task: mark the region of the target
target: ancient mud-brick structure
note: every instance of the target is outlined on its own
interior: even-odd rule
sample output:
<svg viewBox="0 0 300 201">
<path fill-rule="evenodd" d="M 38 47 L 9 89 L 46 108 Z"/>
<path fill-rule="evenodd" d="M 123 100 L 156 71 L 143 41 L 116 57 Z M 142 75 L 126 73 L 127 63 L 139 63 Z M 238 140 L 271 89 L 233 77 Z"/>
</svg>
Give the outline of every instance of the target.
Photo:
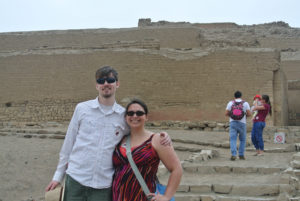
<svg viewBox="0 0 300 201">
<path fill-rule="evenodd" d="M 298 101 L 300 93 L 300 51 L 300 29 L 292 28 L 285 23 L 281 22 L 249 26 L 242 26 L 231 23 L 193 24 L 184 22 L 174 23 L 163 21 L 154 23 L 149 19 L 140 19 L 138 27 L 118 29 L 101 29 L 25 32 L 0 33 L 0 121 L 21 121 L 28 122 L 51 121 L 68 121 L 71 117 L 75 106 L 78 102 L 94 98 L 98 95 L 95 87 L 94 72 L 103 65 L 111 65 L 119 71 L 121 86 L 118 90 L 117 97 L 118 102 L 124 105 L 133 97 L 141 98 L 147 102 L 151 110 L 150 119 L 155 120 L 228 121 L 224 116 L 225 106 L 229 100 L 233 98 L 234 91 L 241 90 L 244 98 L 251 104 L 254 94 L 269 94 L 273 105 L 273 115 L 269 120 L 272 125 L 300 125 L 300 102 Z"/>
</svg>

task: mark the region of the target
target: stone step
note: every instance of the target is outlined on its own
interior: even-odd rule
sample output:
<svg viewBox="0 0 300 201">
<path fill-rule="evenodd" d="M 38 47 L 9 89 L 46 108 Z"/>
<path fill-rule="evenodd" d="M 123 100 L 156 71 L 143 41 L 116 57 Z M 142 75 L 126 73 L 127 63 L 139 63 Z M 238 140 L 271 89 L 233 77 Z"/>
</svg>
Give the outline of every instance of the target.
<svg viewBox="0 0 300 201">
<path fill-rule="evenodd" d="M 257 197 L 249 196 L 234 196 L 215 194 L 209 194 L 189 193 L 183 193 L 179 192 L 174 195 L 176 201 L 278 201 L 278 196 L 255 196 Z"/>
<path fill-rule="evenodd" d="M 284 174 L 278 174 L 276 173 L 267 175 L 245 174 L 240 175 L 236 174 L 193 174 L 184 172 L 180 185 L 177 192 L 189 194 L 190 193 L 195 194 L 221 194 L 233 196 L 278 196 L 282 192 L 286 192 L 290 195 L 295 194 L 296 190 L 295 191 L 296 186 L 290 185 L 292 179 L 290 175 Z M 165 185 L 167 182 L 167 177 L 160 176 L 159 181 Z"/>
<path fill-rule="evenodd" d="M 6 132 L 0 131 L 0 136 L 15 136 L 27 138 L 40 138 L 44 139 L 42 138 L 59 139 L 63 139 L 65 138 L 65 134 L 61 134 L 57 132 L 55 133 L 40 134 L 34 133 L 22 133 L 10 132 Z"/>
<path fill-rule="evenodd" d="M 15 134 L 19 133 L 22 134 L 20 133 L 29 134 L 54 134 L 65 135 L 66 133 L 66 131 L 61 129 L 54 128 L 54 129 L 24 129 L 10 128 L 12 129 L 3 128 L 5 129 L 0 129 L 0 132 L 3 133 L 8 133 Z"/>
<path fill-rule="evenodd" d="M 230 145 L 229 142 L 225 142 L 221 143 L 218 142 L 214 143 L 203 142 L 188 140 L 172 139 L 173 141 L 173 145 L 175 150 L 181 151 L 198 152 L 202 150 L 203 149 L 208 149 L 207 147 L 214 149 L 220 148 L 225 149 L 230 149 Z M 292 152 L 299 151 L 300 149 L 300 143 L 280 144 L 275 144 L 271 142 L 265 142 L 265 152 L 273 153 L 288 152 Z M 250 152 L 254 152 L 256 151 L 254 147 L 248 142 L 246 146 L 246 151 Z"/>
<path fill-rule="evenodd" d="M 189 148 L 190 147 L 183 145 L 185 144 L 192 145 L 190 144 L 197 145 L 208 146 L 220 148 L 229 148 L 230 146 L 229 141 L 217 142 L 210 142 L 200 141 L 196 141 L 191 139 L 187 139 L 175 138 L 172 137 L 172 141 L 179 144 L 176 146 L 181 147 L 179 146 L 183 147 L 180 149 L 186 148 L 184 149 L 188 149 L 192 150 L 192 148 Z M 248 146 L 251 144 L 246 145 Z M 190 150 L 186 150 L 188 151 Z"/>
<path fill-rule="evenodd" d="M 187 172 L 193 173 L 208 174 L 231 174 L 229 173 L 238 174 L 271 174 L 283 172 L 287 168 L 283 167 L 264 167 L 246 166 L 220 165 L 205 165 L 193 163 L 188 163 L 184 162 L 182 165 L 184 171 Z"/>
</svg>

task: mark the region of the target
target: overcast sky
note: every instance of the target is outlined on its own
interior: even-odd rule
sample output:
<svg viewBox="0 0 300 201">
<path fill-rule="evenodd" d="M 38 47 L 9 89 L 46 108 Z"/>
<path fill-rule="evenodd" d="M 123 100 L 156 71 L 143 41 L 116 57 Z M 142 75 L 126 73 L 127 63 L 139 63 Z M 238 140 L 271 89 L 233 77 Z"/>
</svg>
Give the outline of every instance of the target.
<svg viewBox="0 0 300 201">
<path fill-rule="evenodd" d="M 0 0 L 0 32 L 30 31 L 43 30 L 56 30 L 77 29 L 100 28 L 118 28 L 137 27 L 139 18 L 151 18 L 154 22 L 162 20 L 175 22 L 184 21 L 194 23 L 229 22 L 233 22 L 242 25 L 248 25 L 265 23 L 277 21 L 283 21 L 287 23 L 292 27 L 296 27 L 300 28 L 300 0 L 184 0 L 109 0 L 12 0 Z"/>
</svg>

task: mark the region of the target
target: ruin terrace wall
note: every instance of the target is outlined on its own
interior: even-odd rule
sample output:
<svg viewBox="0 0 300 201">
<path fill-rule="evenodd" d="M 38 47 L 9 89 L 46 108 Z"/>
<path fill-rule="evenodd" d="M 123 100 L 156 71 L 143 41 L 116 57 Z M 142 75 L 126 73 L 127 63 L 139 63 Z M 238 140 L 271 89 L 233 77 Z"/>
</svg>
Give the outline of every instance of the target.
<svg viewBox="0 0 300 201">
<path fill-rule="evenodd" d="M 80 30 L 56 31 L 25 32 L 7 33 L 0 34 L 0 52 L 21 51 L 34 49 L 65 48 L 100 48 L 105 44 L 110 44 L 125 41 L 140 41 L 152 39 L 158 40 L 160 43 L 160 47 L 165 48 L 192 48 L 199 47 L 199 29 L 191 27 L 186 28 L 182 27 L 167 28 L 163 27 L 154 29 L 148 28 L 114 29 L 102 29 Z"/>
<path fill-rule="evenodd" d="M 268 48 L 272 48 L 280 50 L 285 50 L 285 51 L 289 50 L 293 51 L 296 50 L 300 50 L 300 37 L 296 38 L 290 37 L 284 38 L 283 36 L 282 38 L 278 37 L 268 37 L 266 38 L 260 38 L 258 39 L 261 48 L 267 47 Z"/>
<path fill-rule="evenodd" d="M 122 49 L 109 49 L 88 51 L 54 50 L 32 52 L 22 55 L 0 56 L 0 89 L 1 93 L 0 102 L 0 121 L 64 121 L 70 119 L 75 106 L 78 102 L 93 99 L 98 95 L 95 89 L 94 73 L 100 66 L 110 65 L 116 68 L 120 75 L 120 87 L 117 92 L 117 101 L 125 106 L 130 98 L 137 97 L 143 99 L 150 106 L 150 120 L 208 120 L 226 122 L 224 115 L 225 108 L 228 101 L 233 99 L 233 94 L 237 89 L 243 91 L 243 97 L 251 104 L 253 94 L 265 93 L 270 95 L 271 101 L 282 93 L 280 69 L 280 53 L 276 51 L 261 51 L 250 49 L 241 50 L 235 48 L 210 52 L 204 55 L 193 58 L 179 59 L 171 53 L 167 54 L 162 50 Z M 274 105 L 276 115 L 272 116 L 278 120 L 270 119 L 270 123 L 281 121 L 284 111 L 283 103 L 279 101 Z M 274 78 L 277 83 L 276 88 L 273 82 Z M 274 76 L 275 71 L 280 73 Z"/>
<path fill-rule="evenodd" d="M 300 103 L 299 99 L 300 95 L 300 51 L 296 51 L 298 52 L 285 52 L 281 53 L 281 64 L 282 68 L 285 72 L 288 80 L 288 90 L 287 97 L 283 98 L 288 98 L 289 112 L 289 125 L 300 125 Z"/>
</svg>

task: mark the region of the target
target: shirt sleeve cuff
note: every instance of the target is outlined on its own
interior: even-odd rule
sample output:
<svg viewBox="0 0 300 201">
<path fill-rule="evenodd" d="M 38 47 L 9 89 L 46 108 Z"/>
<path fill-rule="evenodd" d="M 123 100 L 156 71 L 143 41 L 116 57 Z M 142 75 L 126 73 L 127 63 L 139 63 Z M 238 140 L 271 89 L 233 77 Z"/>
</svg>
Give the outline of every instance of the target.
<svg viewBox="0 0 300 201">
<path fill-rule="evenodd" d="M 54 175 L 52 180 L 57 181 L 61 183 L 63 179 L 64 175 L 64 173 L 59 173 L 61 172 L 56 171 Z"/>
</svg>

